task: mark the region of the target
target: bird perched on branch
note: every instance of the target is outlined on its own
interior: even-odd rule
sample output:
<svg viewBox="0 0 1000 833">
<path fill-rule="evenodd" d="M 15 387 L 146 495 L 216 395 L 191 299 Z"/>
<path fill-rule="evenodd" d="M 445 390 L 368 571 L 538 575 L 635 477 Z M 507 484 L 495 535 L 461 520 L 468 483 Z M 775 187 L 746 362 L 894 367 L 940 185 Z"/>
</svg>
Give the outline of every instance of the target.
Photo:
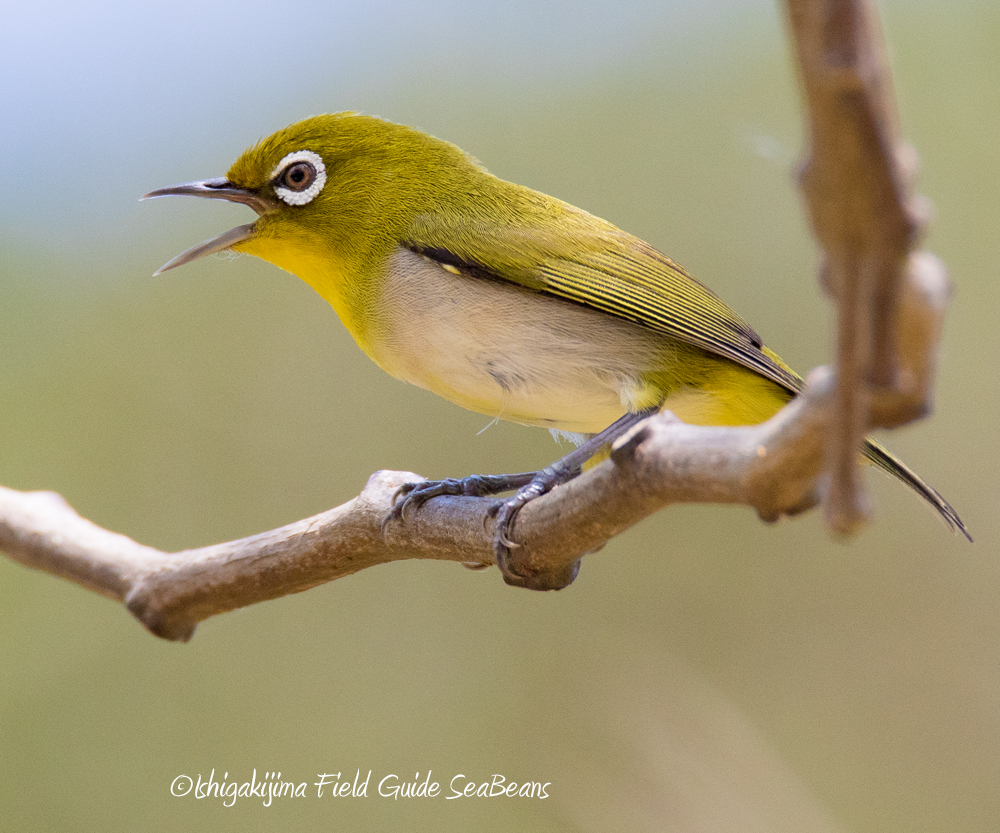
<svg viewBox="0 0 1000 833">
<path fill-rule="evenodd" d="M 516 493 L 497 505 L 496 556 L 507 582 L 537 587 L 512 569 L 510 525 L 522 505 L 578 473 L 583 463 L 648 414 L 667 408 L 685 422 L 704 425 L 750 425 L 770 418 L 802 389 L 802 379 L 765 345 L 753 329 L 698 280 L 649 244 L 572 205 L 493 176 L 461 149 L 413 129 L 364 115 L 342 113 L 313 117 L 279 130 L 242 154 L 223 177 L 158 189 L 143 198 L 186 195 L 228 200 L 251 206 L 260 217 L 187 251 L 167 263 L 159 273 L 226 248 L 255 255 L 300 277 L 329 302 L 360 347 L 385 371 L 469 409 L 522 424 L 590 436 L 580 447 L 543 471 L 409 484 L 400 492 L 390 522 L 437 495 Z M 952 529 L 968 534 L 953 507 L 898 459 L 869 439 L 860 452 L 868 462 L 902 481 L 931 505 Z"/>
</svg>

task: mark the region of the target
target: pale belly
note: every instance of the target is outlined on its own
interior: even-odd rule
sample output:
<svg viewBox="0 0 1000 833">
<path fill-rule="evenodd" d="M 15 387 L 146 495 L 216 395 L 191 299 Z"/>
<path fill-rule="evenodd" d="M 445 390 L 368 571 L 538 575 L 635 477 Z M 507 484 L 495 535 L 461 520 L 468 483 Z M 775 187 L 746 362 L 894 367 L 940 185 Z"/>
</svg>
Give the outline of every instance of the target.
<svg viewBox="0 0 1000 833">
<path fill-rule="evenodd" d="M 539 295 L 504 282 L 456 274 L 401 247 L 392 256 L 368 346 L 372 358 L 391 375 L 435 393 L 466 408 L 500 419 L 580 433 L 596 433 L 627 412 L 658 404 L 662 395 L 642 382 L 644 372 L 667 367 L 673 359 L 673 343 L 665 336 L 573 303 Z"/>
</svg>

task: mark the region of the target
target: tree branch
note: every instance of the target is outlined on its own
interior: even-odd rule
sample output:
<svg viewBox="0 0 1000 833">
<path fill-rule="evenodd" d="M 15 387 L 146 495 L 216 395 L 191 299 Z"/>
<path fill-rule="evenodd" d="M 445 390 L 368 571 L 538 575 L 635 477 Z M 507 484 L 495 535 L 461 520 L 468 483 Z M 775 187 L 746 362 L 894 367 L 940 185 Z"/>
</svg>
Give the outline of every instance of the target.
<svg viewBox="0 0 1000 833">
<path fill-rule="evenodd" d="M 200 621 L 217 614 L 305 589 L 380 564 L 412 558 L 446 560 L 478 565 L 494 564 L 490 498 L 442 497 L 429 502 L 402 523 L 391 523 L 383 534 L 381 524 L 400 485 L 421 478 L 408 472 L 377 471 L 357 498 L 317 516 L 241 540 L 170 554 L 145 546 L 82 519 L 59 495 L 47 492 L 24 493 L 0 487 L 0 548 L 22 564 L 57 575 L 123 603 L 154 635 L 186 642 Z M 755 507 L 763 518 L 773 520 L 812 506 L 827 425 L 829 375 L 814 373 L 808 390 L 769 422 L 745 428 L 715 428 L 686 425 L 667 412 L 648 419 L 616 444 L 610 459 L 526 506 L 517 517 L 519 569 L 549 572 L 570 567 L 585 553 L 601 548 L 608 540 L 664 506 L 681 502 L 743 503 Z"/>
<path fill-rule="evenodd" d="M 845 534 L 854 531 L 868 516 L 867 502 L 858 470 L 858 451 L 870 426 L 897 426 L 927 413 L 932 395 L 933 365 L 949 283 L 942 264 L 929 256 L 912 254 L 925 226 L 926 208 L 913 194 L 911 184 L 916 171 L 916 154 L 901 142 L 881 28 L 872 0 L 786 0 L 788 18 L 795 42 L 809 123 L 809 152 L 800 169 L 800 185 L 808 207 L 814 234 L 824 253 L 820 279 L 838 307 L 835 415 L 828 440 L 826 516 L 832 530 Z"/>
</svg>

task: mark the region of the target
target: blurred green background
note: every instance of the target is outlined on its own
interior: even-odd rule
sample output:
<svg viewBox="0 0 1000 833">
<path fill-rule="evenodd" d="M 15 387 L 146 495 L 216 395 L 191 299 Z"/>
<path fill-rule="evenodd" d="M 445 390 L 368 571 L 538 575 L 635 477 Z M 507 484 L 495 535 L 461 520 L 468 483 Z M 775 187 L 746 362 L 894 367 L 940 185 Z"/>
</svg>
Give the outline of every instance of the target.
<svg viewBox="0 0 1000 833">
<path fill-rule="evenodd" d="M 872 476 L 877 522 L 847 546 L 829 541 L 816 514 L 772 527 L 742 508 L 678 507 L 660 513 L 586 560 L 577 583 L 556 595 L 507 589 L 494 569 L 476 574 L 449 563 L 397 563 L 203 623 L 187 646 L 150 637 L 116 604 L 0 558 L 0 828 L 7 830 L 717 830 L 990 831 L 1000 817 L 1000 565 L 997 558 L 998 344 L 1000 7 L 989 2 L 882 2 L 905 132 L 922 156 L 920 188 L 937 206 L 927 245 L 946 260 L 955 280 L 934 418 L 893 434 L 887 442 L 960 509 L 978 543 L 952 537 L 898 484 Z M 558 454 L 547 432 L 489 422 L 385 376 L 359 352 L 328 307 L 296 278 L 254 259 L 208 259 L 154 280 L 150 273 L 179 251 L 249 218 L 246 208 L 187 200 L 137 204 L 139 194 L 175 182 L 221 175 L 244 146 L 310 113 L 355 109 L 416 126 L 461 145 L 499 175 L 574 202 L 651 241 L 717 290 L 793 365 L 804 371 L 829 357 L 830 312 L 814 281 L 816 260 L 790 172 L 801 148 L 800 106 L 779 10 L 769 2 L 299 3 L 45 4 L 3 11 L 0 53 L 0 484 L 61 492 L 84 517 L 169 551 L 250 535 L 349 500 L 376 468 L 410 469 L 431 477 L 540 467 Z M 240 781 L 273 769 L 298 783 L 324 772 L 389 774 L 550 781 L 550 799 L 319 800 L 222 802 L 169 796 L 172 779 L 214 770 Z"/>
</svg>

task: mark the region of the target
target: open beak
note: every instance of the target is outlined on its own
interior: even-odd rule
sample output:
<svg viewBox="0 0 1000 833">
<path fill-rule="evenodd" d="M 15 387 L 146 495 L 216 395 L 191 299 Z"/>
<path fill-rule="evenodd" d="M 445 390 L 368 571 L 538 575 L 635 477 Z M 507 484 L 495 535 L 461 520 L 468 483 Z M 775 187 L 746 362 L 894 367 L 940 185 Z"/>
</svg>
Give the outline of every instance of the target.
<svg viewBox="0 0 1000 833">
<path fill-rule="evenodd" d="M 222 199 L 247 205 L 254 209 L 258 215 L 262 215 L 278 206 L 277 201 L 263 196 L 252 191 L 238 187 L 223 177 L 206 180 L 186 183 L 155 190 L 141 197 L 140 200 L 169 196 L 193 196 L 216 199 Z M 204 256 L 225 250 L 238 243 L 250 239 L 254 233 L 254 223 L 239 226 L 183 252 L 172 259 L 154 273 L 154 276 L 185 264 Z"/>
</svg>

